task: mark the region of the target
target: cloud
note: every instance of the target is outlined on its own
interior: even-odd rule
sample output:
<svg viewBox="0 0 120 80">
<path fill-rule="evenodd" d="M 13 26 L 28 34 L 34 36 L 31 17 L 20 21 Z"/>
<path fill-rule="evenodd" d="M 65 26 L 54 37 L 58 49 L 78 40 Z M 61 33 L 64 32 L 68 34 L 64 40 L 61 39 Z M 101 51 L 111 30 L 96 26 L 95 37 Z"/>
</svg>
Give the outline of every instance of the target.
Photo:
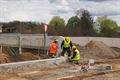
<svg viewBox="0 0 120 80">
<path fill-rule="evenodd" d="M 56 7 L 57 9 L 50 13 L 57 15 L 62 14 L 67 14 L 70 10 L 70 8 L 66 6 L 58 6 Z"/>
<path fill-rule="evenodd" d="M 108 16 L 115 15 L 119 15 L 120 13 L 120 5 L 119 7 L 120 1 L 118 1 L 106 0 L 106 2 L 96 2 L 90 1 L 84 0 L 86 1 L 79 1 L 79 3 L 75 6 L 80 9 L 81 8 L 86 9 L 94 16 L 102 16 L 107 15 Z"/>
<path fill-rule="evenodd" d="M 69 2 L 66 0 L 59 0 L 59 4 L 54 6 L 57 8 L 51 13 L 56 15 L 68 13 L 71 9 L 70 10 Z M 55 2 L 55 4 L 56 4 L 56 3 Z"/>
<path fill-rule="evenodd" d="M 67 21 L 70 17 L 75 15 L 75 11 L 78 9 L 85 9 L 89 11 L 93 17 L 96 16 L 106 16 L 110 17 L 118 22 L 120 21 L 120 19 L 118 18 L 120 14 L 120 0 L 0 0 L 0 21 L 10 21 L 14 20 L 31 21 L 29 20 L 43 22 L 43 21 L 48 22 L 54 16 L 60 16 L 66 20 Z"/>
<path fill-rule="evenodd" d="M 117 22 L 118 25 L 120 25 L 120 15 L 115 15 L 117 16 L 109 16 L 109 18 L 110 18 Z"/>
<path fill-rule="evenodd" d="M 59 3 L 60 0 L 47 0 L 51 3 Z"/>
<path fill-rule="evenodd" d="M 79 0 L 82 1 L 90 1 L 99 2 L 110 1 L 108 0 Z"/>
<path fill-rule="evenodd" d="M 31 17 L 26 13 L 22 12 L 13 12 L 15 13 L 10 13 L 8 16 L 8 20 L 12 21 L 13 20 L 28 21 L 29 21 Z"/>
<path fill-rule="evenodd" d="M 48 1 L 49 0 L 42 0 L 44 1 L 36 0 L 28 0 L 30 1 L 26 0 L 21 0 L 17 1 L 19 0 L 15 1 L 14 0 L 10 1 L 6 1 L 2 0 L 4 1 L 0 2 L 0 21 L 8 21 L 17 20 L 24 21 L 28 21 L 32 20 L 33 21 L 37 21 L 41 22 L 49 20 L 50 17 L 51 19 L 52 14 L 51 16 L 51 11 L 53 11 L 53 9 L 51 5 Z"/>
</svg>

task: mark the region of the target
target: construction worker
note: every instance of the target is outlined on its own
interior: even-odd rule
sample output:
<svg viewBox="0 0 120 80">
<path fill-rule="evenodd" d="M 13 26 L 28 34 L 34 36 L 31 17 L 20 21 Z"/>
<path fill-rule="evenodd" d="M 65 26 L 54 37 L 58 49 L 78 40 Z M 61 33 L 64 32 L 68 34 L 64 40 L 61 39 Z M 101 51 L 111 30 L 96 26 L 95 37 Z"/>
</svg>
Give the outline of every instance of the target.
<svg viewBox="0 0 120 80">
<path fill-rule="evenodd" d="M 66 51 L 67 53 L 67 57 L 69 58 L 71 55 L 72 42 L 70 39 L 70 37 L 64 37 L 66 38 L 62 41 L 61 46 L 62 49 L 61 56 L 65 56 Z"/>
<path fill-rule="evenodd" d="M 58 40 L 56 39 L 51 43 L 50 47 L 50 51 L 49 56 L 52 58 L 56 57 L 56 55 L 58 47 Z"/>
<path fill-rule="evenodd" d="M 79 64 L 80 57 L 80 53 L 78 49 L 77 50 L 76 46 L 73 46 L 72 49 L 73 53 L 70 59 L 69 58 L 70 62 L 76 63 L 74 64 Z"/>
</svg>

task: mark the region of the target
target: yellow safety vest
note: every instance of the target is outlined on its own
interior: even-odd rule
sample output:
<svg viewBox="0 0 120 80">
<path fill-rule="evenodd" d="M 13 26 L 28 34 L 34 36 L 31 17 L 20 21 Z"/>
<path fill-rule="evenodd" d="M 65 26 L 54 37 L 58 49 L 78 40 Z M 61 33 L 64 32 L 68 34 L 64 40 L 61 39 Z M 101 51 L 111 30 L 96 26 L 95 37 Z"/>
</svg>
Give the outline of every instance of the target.
<svg viewBox="0 0 120 80">
<path fill-rule="evenodd" d="M 72 60 L 80 60 L 80 54 L 79 50 L 75 49 L 77 50 L 75 50 L 76 54 L 75 58 L 71 59 Z"/>
<path fill-rule="evenodd" d="M 70 40 L 67 42 L 65 39 L 64 42 L 63 48 L 64 46 L 64 48 L 68 48 L 70 45 Z"/>
</svg>

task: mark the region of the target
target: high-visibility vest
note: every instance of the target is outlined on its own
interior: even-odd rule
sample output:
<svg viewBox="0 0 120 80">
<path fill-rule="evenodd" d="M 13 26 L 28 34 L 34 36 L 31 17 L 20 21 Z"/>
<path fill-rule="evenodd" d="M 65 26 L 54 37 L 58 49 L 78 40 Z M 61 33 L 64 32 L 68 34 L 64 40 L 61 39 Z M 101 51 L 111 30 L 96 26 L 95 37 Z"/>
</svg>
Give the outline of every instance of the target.
<svg viewBox="0 0 120 80">
<path fill-rule="evenodd" d="M 63 48 L 64 46 L 64 48 L 68 48 L 70 45 L 70 40 L 67 42 L 65 39 L 64 42 Z"/>
<path fill-rule="evenodd" d="M 57 44 L 53 42 L 50 47 L 50 52 L 51 54 L 55 54 L 57 50 Z"/>
<path fill-rule="evenodd" d="M 80 54 L 79 50 L 75 49 L 77 50 L 75 50 L 76 54 L 75 58 L 71 59 L 72 60 L 80 60 Z"/>
</svg>

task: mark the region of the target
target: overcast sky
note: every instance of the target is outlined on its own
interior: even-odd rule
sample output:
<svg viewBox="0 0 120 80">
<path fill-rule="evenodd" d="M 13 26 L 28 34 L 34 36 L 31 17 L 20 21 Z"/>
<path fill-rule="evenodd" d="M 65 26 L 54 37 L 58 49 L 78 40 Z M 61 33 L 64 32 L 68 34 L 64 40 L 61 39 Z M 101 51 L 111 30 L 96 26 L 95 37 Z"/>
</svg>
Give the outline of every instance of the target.
<svg viewBox="0 0 120 80">
<path fill-rule="evenodd" d="M 42 22 L 46 22 L 48 23 L 53 16 L 60 16 L 66 20 L 67 21 L 70 17 L 75 15 L 75 11 L 82 8 L 88 10 L 94 18 L 95 20 L 97 16 L 107 16 L 115 20 L 120 26 L 120 0 L 0 0 L 0 21 L 5 22 L 16 20 L 25 21 L 33 21 Z"/>
</svg>

